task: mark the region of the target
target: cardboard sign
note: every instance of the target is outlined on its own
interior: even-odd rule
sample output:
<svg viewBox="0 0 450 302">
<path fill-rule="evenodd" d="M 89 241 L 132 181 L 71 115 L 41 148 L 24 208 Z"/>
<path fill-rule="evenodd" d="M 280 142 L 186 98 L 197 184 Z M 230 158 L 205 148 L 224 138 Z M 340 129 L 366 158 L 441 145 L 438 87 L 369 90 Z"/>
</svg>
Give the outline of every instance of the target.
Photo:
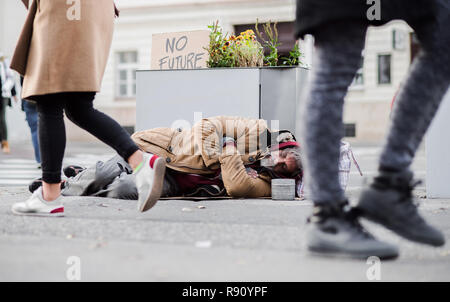
<svg viewBox="0 0 450 302">
<path fill-rule="evenodd" d="M 175 33 L 153 34 L 152 40 L 151 69 L 156 70 L 187 69 L 198 69 L 207 67 L 208 52 L 203 48 L 209 46 L 209 31 L 205 30 L 198 30 L 200 31 L 180 32 Z"/>
</svg>

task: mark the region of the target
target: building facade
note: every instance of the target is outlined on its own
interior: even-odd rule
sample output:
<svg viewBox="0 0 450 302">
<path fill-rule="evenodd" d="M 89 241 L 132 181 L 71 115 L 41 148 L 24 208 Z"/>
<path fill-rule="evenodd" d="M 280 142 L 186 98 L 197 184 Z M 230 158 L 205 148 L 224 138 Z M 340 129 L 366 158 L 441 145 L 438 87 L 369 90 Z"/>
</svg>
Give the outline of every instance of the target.
<svg viewBox="0 0 450 302">
<path fill-rule="evenodd" d="M 295 17 L 295 0 L 154 0 L 150 1 L 138 0 L 115 0 L 121 12 L 117 21 L 112 46 L 101 90 L 96 99 L 96 107 L 115 118 L 122 125 L 132 130 L 135 125 L 136 106 L 136 70 L 150 69 L 152 42 L 152 34 L 159 33 L 198 30 L 207 30 L 207 26 L 218 20 L 224 31 L 230 33 L 255 23 L 257 18 L 261 24 L 270 20 L 279 22 L 286 31 L 282 33 L 283 37 L 293 36 L 287 31 L 292 28 Z M 385 134 L 389 121 L 391 102 L 409 68 L 413 51 L 411 30 L 404 22 L 393 22 L 385 26 L 369 29 L 361 67 L 346 98 L 345 118 L 347 140 L 365 142 L 379 142 Z M 25 16 L 25 11 L 18 0 L 1 0 L 0 5 L 0 51 L 11 54 Z M 94 139 L 68 121 L 67 128 L 69 139 L 82 140 Z M 305 56 L 304 63 L 312 68 L 311 53 L 313 51 L 312 38 L 300 43 Z"/>
<path fill-rule="evenodd" d="M 389 125 L 392 101 L 398 91 L 408 72 L 416 44 L 415 38 L 410 27 L 405 22 L 396 21 L 382 27 L 369 28 L 366 40 L 366 46 L 362 58 L 362 64 L 346 97 L 346 103 L 344 111 L 344 121 L 346 125 L 347 140 L 362 142 L 380 142 L 383 138 Z"/>
</svg>

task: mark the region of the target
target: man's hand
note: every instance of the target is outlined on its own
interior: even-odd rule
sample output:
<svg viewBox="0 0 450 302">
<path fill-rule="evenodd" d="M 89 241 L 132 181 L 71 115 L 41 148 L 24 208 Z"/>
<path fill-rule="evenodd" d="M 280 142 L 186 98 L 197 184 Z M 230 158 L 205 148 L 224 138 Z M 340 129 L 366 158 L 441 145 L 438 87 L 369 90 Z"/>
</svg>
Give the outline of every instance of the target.
<svg viewBox="0 0 450 302">
<path fill-rule="evenodd" d="M 254 179 L 258 178 L 258 172 L 255 170 L 251 168 L 246 168 L 247 173 L 250 177 Z"/>
<path fill-rule="evenodd" d="M 19 102 L 19 98 L 17 96 L 13 96 L 13 98 L 16 104 L 17 103 Z"/>
<path fill-rule="evenodd" d="M 237 152 L 237 148 L 236 150 L 237 145 L 235 140 L 232 138 L 228 137 L 224 137 L 223 140 L 222 153 L 225 154 L 229 155 L 236 154 Z"/>
<path fill-rule="evenodd" d="M 234 138 L 228 137 L 224 137 L 223 140 L 223 147 L 227 146 L 229 144 L 235 146 L 236 146 L 236 142 Z"/>
</svg>

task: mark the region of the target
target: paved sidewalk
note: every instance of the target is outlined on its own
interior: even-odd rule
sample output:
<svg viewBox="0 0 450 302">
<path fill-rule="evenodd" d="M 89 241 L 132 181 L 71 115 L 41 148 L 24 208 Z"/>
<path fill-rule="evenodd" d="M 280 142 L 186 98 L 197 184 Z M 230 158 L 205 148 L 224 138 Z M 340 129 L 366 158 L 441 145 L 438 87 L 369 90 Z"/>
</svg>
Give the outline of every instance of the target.
<svg viewBox="0 0 450 302">
<path fill-rule="evenodd" d="M 312 205 L 306 201 L 237 200 L 193 202 L 189 201 L 160 201 L 154 209 L 144 214 L 136 213 L 135 202 L 118 200 L 93 198 L 69 198 L 66 204 L 66 217 L 49 219 L 34 217 L 15 217 L 8 211 L 12 203 L 24 199 L 28 194 L 22 189 L 1 190 L 0 201 L 0 249 L 2 253 L 0 260 L 0 281 L 66 281 L 66 273 L 70 266 L 66 263 L 71 256 L 79 257 L 81 264 L 81 281 L 334 281 L 367 281 L 366 273 L 370 266 L 363 261 L 326 259 L 307 256 L 304 247 L 304 223 Z M 378 237 L 399 245 L 401 249 L 401 258 L 381 263 L 381 281 L 450 281 L 450 245 L 437 249 L 410 243 L 377 226 L 368 224 L 370 230 Z M 449 201 L 428 201 L 421 206 L 424 215 L 445 231 L 446 237 L 450 239 L 450 210 Z"/>
<path fill-rule="evenodd" d="M 278 201 L 253 199 L 204 201 L 200 202 L 184 201 L 160 201 L 151 211 L 141 214 L 136 211 L 136 202 L 130 201 L 96 198 L 70 197 L 66 203 L 66 218 L 17 217 L 11 214 L 10 207 L 15 202 L 23 200 L 30 195 L 24 187 L 0 187 L 0 281 L 68 281 L 66 273 L 71 272 L 74 258 L 80 260 L 81 281 L 368 281 L 367 272 L 371 265 L 363 261 L 310 257 L 304 249 L 304 229 L 306 218 L 310 213 L 312 204 L 308 201 Z M 397 260 L 381 262 L 381 281 L 450 281 L 450 244 L 438 249 L 409 242 L 376 225 L 363 222 L 377 237 L 400 246 L 401 255 Z M 421 210 L 427 219 L 443 231 L 450 241 L 450 200 L 428 200 L 421 198 Z M 355 153 L 364 172 L 372 173 L 378 148 L 366 148 L 355 148 Z M 348 193 L 352 202 L 356 199 L 364 182 L 359 176 L 352 174 Z M 423 151 L 415 163 L 415 170 L 422 174 L 424 167 Z M 425 196 L 424 186 L 414 192 L 419 196 Z"/>
</svg>

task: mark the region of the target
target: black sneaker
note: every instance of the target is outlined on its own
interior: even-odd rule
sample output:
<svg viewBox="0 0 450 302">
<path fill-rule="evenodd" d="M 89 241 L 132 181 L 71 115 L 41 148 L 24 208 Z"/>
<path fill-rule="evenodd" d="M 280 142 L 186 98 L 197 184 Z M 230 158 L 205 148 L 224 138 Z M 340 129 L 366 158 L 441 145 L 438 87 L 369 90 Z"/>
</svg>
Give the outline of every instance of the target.
<svg viewBox="0 0 450 302">
<path fill-rule="evenodd" d="M 442 233 L 428 224 L 419 214 L 417 208 L 417 202 L 414 202 L 412 192 L 414 187 L 421 182 L 413 183 L 413 173 L 408 170 L 403 172 L 381 172 L 379 176 L 375 178 L 371 186 L 362 193 L 357 208 L 361 210 L 361 215 L 368 219 L 381 224 L 401 236 L 413 241 L 434 246 L 441 246 L 445 244 L 445 239 Z"/>
<path fill-rule="evenodd" d="M 73 165 L 69 166 L 68 166 L 63 169 L 63 172 L 66 177 L 71 178 L 69 177 L 74 177 L 84 170 L 86 169 L 84 168 L 79 166 Z"/>
<path fill-rule="evenodd" d="M 29 184 L 29 188 L 28 186 L 30 192 L 33 193 L 40 187 L 42 186 L 42 178 L 39 178 L 34 180 Z"/>
<path fill-rule="evenodd" d="M 29 188 L 30 193 L 34 193 L 38 188 L 42 186 L 42 182 L 43 182 L 42 178 L 37 178 L 30 183 L 28 188 Z M 64 189 L 66 184 L 66 181 L 62 181 L 61 184 L 61 189 Z"/>
<path fill-rule="evenodd" d="M 348 202 L 344 202 L 337 206 L 315 206 L 313 215 L 308 219 L 307 242 L 307 247 L 310 252 L 321 255 L 330 256 L 337 256 L 364 259 L 375 255 L 381 259 L 397 258 L 398 254 L 398 249 L 393 245 L 379 241 L 364 229 L 357 219 L 358 215 L 356 209 L 348 210 Z"/>
</svg>

